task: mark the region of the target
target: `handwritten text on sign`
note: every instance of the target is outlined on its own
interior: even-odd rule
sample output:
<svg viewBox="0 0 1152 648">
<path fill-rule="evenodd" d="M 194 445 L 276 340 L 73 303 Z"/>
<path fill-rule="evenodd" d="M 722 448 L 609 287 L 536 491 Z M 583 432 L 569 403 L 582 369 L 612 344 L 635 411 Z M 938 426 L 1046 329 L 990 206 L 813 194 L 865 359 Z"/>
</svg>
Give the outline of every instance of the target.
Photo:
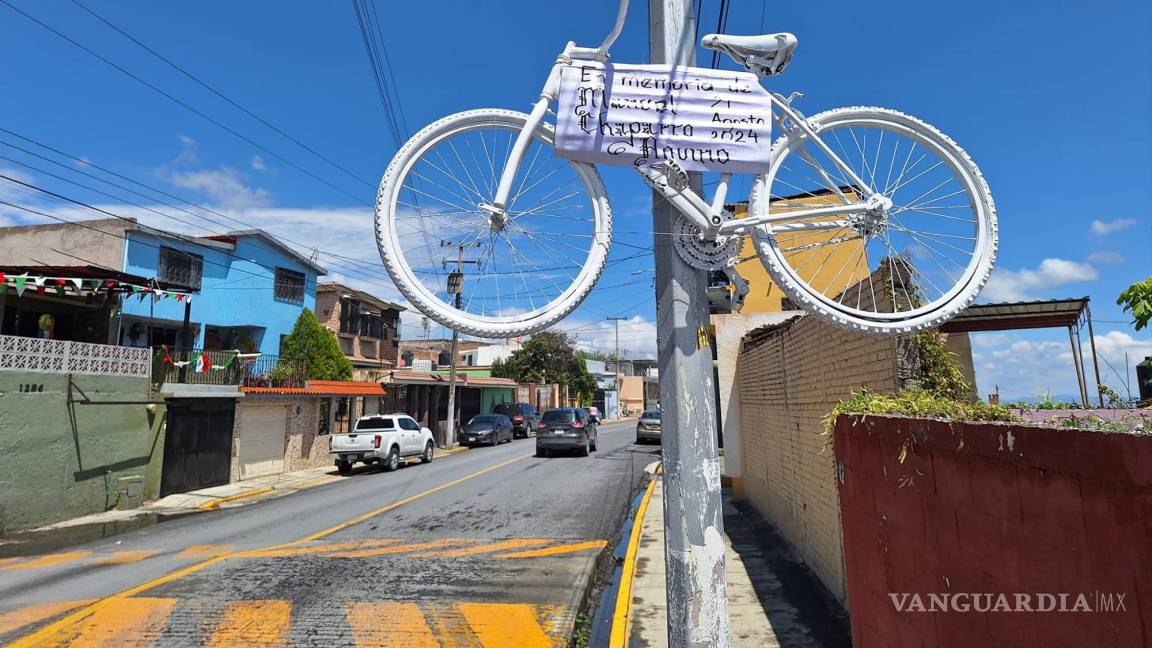
<svg viewBox="0 0 1152 648">
<path fill-rule="evenodd" d="M 771 143 L 771 105 L 768 93 L 759 85 L 757 77 L 749 73 L 663 65 L 617 65 L 583 62 L 563 68 L 558 106 L 557 151 L 563 157 L 587 162 L 641 166 L 674 160 L 683 170 L 695 171 L 756 173 L 768 171 Z"/>
</svg>

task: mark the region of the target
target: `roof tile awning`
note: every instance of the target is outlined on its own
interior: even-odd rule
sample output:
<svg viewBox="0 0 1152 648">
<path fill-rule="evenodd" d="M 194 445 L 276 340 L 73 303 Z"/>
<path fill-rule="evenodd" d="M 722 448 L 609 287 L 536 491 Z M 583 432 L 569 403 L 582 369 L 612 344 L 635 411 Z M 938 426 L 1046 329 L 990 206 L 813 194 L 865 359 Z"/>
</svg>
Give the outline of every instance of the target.
<svg viewBox="0 0 1152 648">
<path fill-rule="evenodd" d="M 1068 299 L 1026 302 L 979 304 L 970 306 L 958 315 L 941 326 L 940 331 L 946 333 L 956 333 L 1015 330 L 1072 326 L 1079 321 L 1089 302 L 1088 296 L 1077 299 Z"/>
<path fill-rule="evenodd" d="M 356 381 L 332 381 L 312 380 L 306 382 L 306 387 L 241 387 L 241 391 L 246 394 L 257 395 L 289 395 L 322 396 L 385 396 L 386 392 L 380 383 Z"/>
</svg>

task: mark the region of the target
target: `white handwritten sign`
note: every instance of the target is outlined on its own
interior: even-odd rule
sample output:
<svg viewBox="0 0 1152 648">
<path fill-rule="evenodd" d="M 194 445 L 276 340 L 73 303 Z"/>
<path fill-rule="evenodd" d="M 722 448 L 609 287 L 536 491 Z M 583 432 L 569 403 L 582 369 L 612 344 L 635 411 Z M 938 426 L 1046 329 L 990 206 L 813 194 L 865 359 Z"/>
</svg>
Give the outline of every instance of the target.
<svg viewBox="0 0 1152 648">
<path fill-rule="evenodd" d="M 771 105 L 768 93 L 759 85 L 757 77 L 750 73 L 665 65 L 634 65 L 581 62 L 563 68 L 558 106 L 557 152 L 560 156 L 585 162 L 641 166 L 673 161 L 685 170 L 694 171 L 754 173 L 768 171 L 771 142 Z"/>
</svg>

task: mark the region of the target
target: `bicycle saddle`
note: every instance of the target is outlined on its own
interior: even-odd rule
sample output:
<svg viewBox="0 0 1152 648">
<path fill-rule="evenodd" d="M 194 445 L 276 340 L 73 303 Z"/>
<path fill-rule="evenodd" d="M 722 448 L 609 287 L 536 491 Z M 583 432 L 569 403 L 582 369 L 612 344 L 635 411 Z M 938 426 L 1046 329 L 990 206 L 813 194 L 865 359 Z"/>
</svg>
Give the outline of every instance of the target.
<svg viewBox="0 0 1152 648">
<path fill-rule="evenodd" d="M 705 48 L 723 52 L 739 63 L 755 73 L 767 76 L 780 74 L 790 61 L 798 42 L 796 37 L 788 32 L 764 35 L 746 36 L 738 36 L 722 34 L 707 34 L 701 40 L 701 45 Z"/>
</svg>

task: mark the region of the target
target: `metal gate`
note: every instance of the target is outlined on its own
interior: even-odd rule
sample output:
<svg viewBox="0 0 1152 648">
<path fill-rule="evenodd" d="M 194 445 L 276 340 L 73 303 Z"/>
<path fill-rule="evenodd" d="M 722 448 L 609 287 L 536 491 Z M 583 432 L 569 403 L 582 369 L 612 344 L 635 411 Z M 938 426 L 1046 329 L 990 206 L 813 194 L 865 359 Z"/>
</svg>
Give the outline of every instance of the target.
<svg viewBox="0 0 1152 648">
<path fill-rule="evenodd" d="M 235 399 L 182 399 L 168 401 L 163 467 L 160 492 L 161 496 L 229 483 L 235 404 Z"/>
</svg>

